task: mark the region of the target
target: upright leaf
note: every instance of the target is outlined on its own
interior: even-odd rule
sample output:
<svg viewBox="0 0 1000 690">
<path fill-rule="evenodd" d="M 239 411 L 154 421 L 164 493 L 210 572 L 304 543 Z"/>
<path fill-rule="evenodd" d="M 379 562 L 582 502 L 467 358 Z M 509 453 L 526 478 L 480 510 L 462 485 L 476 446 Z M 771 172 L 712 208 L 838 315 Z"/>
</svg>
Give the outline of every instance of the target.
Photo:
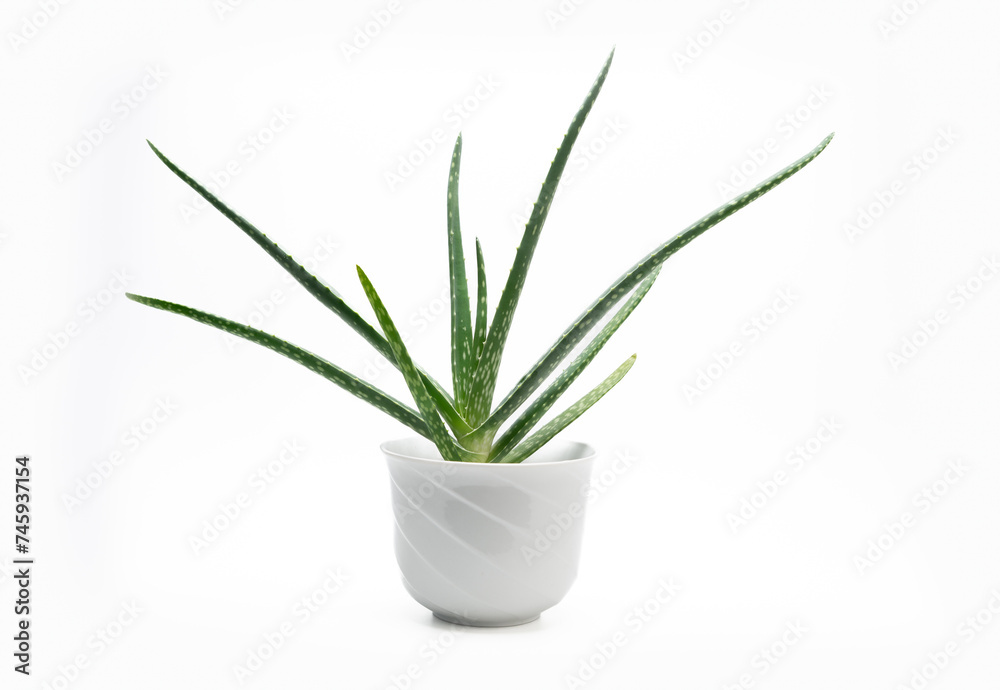
<svg viewBox="0 0 1000 690">
<path fill-rule="evenodd" d="M 359 265 L 358 274 L 365 292 L 387 339 L 400 366 L 400 370 L 434 442 L 444 459 L 452 461 L 475 460 L 472 454 L 465 452 L 456 444 L 448 433 L 427 391 L 400 335 L 382 302 L 368 278 Z"/>
<path fill-rule="evenodd" d="M 497 428 L 521 406 L 605 314 L 648 275 L 680 249 L 707 230 L 780 184 L 800 170 L 819 155 L 834 137 L 832 133 L 809 153 L 747 192 L 721 206 L 654 250 L 627 271 L 617 280 L 583 312 L 521 379 L 484 424 L 482 428 Z"/>
<path fill-rule="evenodd" d="M 550 441 L 553 437 L 576 419 L 600 399 L 620 381 L 633 365 L 636 358 L 634 354 L 621 365 L 599 385 L 548 423 L 522 443 L 516 447 L 499 462 L 508 463 L 520 463 Z"/>
<path fill-rule="evenodd" d="M 484 259 L 480 242 L 477 237 L 476 241 L 477 261 L 477 305 L 475 327 L 473 341 L 474 364 L 477 364 L 483 350 L 487 332 L 487 288 Z"/>
<path fill-rule="evenodd" d="M 345 390 L 405 424 L 423 436 L 430 438 L 430 432 L 423 420 L 416 412 L 399 401 L 324 359 L 305 350 L 264 332 L 227 319 L 188 307 L 158 299 L 127 293 L 129 299 L 154 308 L 181 315 L 268 348 L 296 362 L 335 383 Z"/>
<path fill-rule="evenodd" d="M 517 306 L 531 261 L 559 181 L 567 163 L 573 146 L 606 78 L 614 54 L 612 50 L 581 107 L 573 119 L 552 162 L 528 221 L 512 267 L 492 321 L 482 355 L 475 370 L 467 418 L 473 426 L 477 426 L 485 420 L 489 413 L 493 398 L 499 366 L 515 310 Z"/>
<path fill-rule="evenodd" d="M 458 411 L 464 415 L 466 408 L 466 397 L 471 376 L 473 352 L 471 314 L 459 212 L 459 184 L 462 143 L 462 137 L 459 133 L 454 147 L 449 174 L 447 208 L 447 220 L 451 317 L 451 347 L 454 394 Z"/>
<path fill-rule="evenodd" d="M 334 291 L 318 278 L 312 275 L 292 257 L 249 222 L 243 218 L 197 181 L 178 167 L 147 140 L 148 145 L 162 162 L 178 177 L 238 227 L 265 251 L 304 288 L 325 306 L 331 310 L 375 348 L 385 358 L 396 365 L 392 350 L 387 341 Z M 468 433 L 469 427 L 457 412 L 454 403 L 441 386 L 421 370 L 421 376 L 437 407 L 456 433 Z"/>
<path fill-rule="evenodd" d="M 503 461 L 503 457 L 530 431 L 593 360 L 610 338 L 631 314 L 651 288 L 659 273 L 661 267 L 657 267 L 638 287 L 627 301 L 602 329 L 599 333 L 555 380 L 548 388 L 539 395 L 495 443 L 491 452 L 491 461 Z"/>
</svg>

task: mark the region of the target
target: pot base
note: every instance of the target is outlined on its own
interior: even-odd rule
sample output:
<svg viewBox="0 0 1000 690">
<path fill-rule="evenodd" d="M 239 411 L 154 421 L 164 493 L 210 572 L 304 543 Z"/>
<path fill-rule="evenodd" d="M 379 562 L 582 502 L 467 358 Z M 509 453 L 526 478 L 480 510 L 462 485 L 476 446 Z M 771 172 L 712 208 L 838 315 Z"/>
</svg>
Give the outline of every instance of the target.
<svg viewBox="0 0 1000 690">
<path fill-rule="evenodd" d="M 451 612 L 442 610 L 427 600 L 414 589 L 404 576 L 401 580 L 405 588 L 412 598 L 432 613 L 435 618 L 448 623 L 470 627 L 490 628 L 511 627 L 526 624 L 537 620 L 540 616 L 540 612 L 524 618 L 512 618 L 508 616 L 497 616 L 490 618 L 472 618 Z"/>
<path fill-rule="evenodd" d="M 478 621 L 442 613 L 432 611 L 433 616 L 438 619 L 453 624 L 474 627 L 487 627 L 491 628 L 502 627 L 509 627 L 527 624 L 539 619 L 540 614 L 537 614 L 533 617 L 510 622 L 500 622 Z"/>
</svg>

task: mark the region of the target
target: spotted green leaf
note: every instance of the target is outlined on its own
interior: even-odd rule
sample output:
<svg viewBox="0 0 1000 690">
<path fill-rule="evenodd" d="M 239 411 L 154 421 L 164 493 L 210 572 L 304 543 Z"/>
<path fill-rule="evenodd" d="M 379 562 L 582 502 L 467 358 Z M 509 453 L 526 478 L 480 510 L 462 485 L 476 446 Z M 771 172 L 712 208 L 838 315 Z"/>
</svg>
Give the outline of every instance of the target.
<svg viewBox="0 0 1000 690">
<path fill-rule="evenodd" d="M 477 295 L 472 307 L 459 218 L 459 181 L 463 138 L 456 139 L 449 170 L 447 213 L 451 307 L 452 395 L 415 364 L 385 307 L 366 275 L 357 270 L 382 332 L 345 303 L 338 293 L 307 271 L 277 245 L 150 145 L 166 166 L 259 245 L 316 298 L 335 313 L 400 370 L 418 409 L 413 409 L 319 357 L 258 330 L 190 308 L 155 299 L 130 295 L 135 301 L 194 319 L 272 349 L 312 369 L 433 441 L 445 459 L 469 462 L 518 463 L 524 461 L 608 392 L 634 364 L 634 355 L 593 390 L 539 429 L 531 433 L 648 293 L 664 262 L 699 235 L 788 179 L 819 155 L 832 139 L 832 134 L 808 154 L 748 192 L 731 200 L 659 246 L 624 273 L 575 320 L 494 409 L 494 397 L 500 362 L 539 237 L 573 148 L 607 76 L 614 55 L 612 51 L 566 132 L 552 160 L 529 219 L 492 319 L 487 320 L 487 289 L 482 247 L 476 239 Z M 581 351 L 517 418 L 514 414 L 531 399 L 566 358 L 583 343 Z M 611 316 L 590 342 L 584 344 L 589 332 L 604 321 L 606 314 Z"/>
<path fill-rule="evenodd" d="M 834 137 L 832 133 L 809 153 L 747 192 L 735 198 L 699 220 L 654 250 L 627 271 L 585 310 L 520 380 L 483 425 L 484 429 L 497 428 L 517 410 L 545 380 L 606 313 L 647 276 L 675 253 L 704 232 L 788 179 L 817 157 Z"/>
<path fill-rule="evenodd" d="M 553 159 L 527 223 L 510 272 L 491 324 L 483 351 L 474 374 L 467 419 L 474 426 L 480 425 L 488 416 L 492 403 L 501 359 L 513 318 L 536 246 L 559 182 L 568 161 L 572 148 L 608 74 L 614 54 L 612 49 L 582 105 L 574 117 Z"/>
<path fill-rule="evenodd" d="M 320 279 L 310 273 L 291 256 L 248 221 L 234 211 L 200 183 L 177 166 L 147 140 L 149 146 L 160 160 L 178 177 L 238 227 L 263 249 L 302 286 L 320 302 L 331 310 L 375 348 L 383 356 L 395 365 L 392 350 L 386 340 L 333 290 Z M 435 404 L 456 433 L 466 433 L 470 430 L 455 408 L 453 401 L 438 383 L 421 371 L 421 375 Z"/>
<path fill-rule="evenodd" d="M 597 335 L 556 379 L 549 387 L 538 396 L 493 445 L 491 453 L 491 461 L 503 461 L 503 457 L 531 430 L 592 361 L 611 337 L 631 314 L 651 288 L 659 273 L 661 267 L 657 267 L 638 287 L 626 302 L 601 330 Z"/>
<path fill-rule="evenodd" d="M 462 147 L 462 137 L 459 133 L 454 147 L 448 181 L 447 220 L 451 317 L 451 350 L 454 393 L 458 411 L 464 415 L 473 364 L 473 339 L 470 304 L 459 212 L 459 183 Z"/>
<path fill-rule="evenodd" d="M 445 427 L 415 366 L 399 333 L 380 298 L 363 270 L 358 266 L 357 271 L 365 293 L 399 364 L 399 368 L 430 434 L 431 439 L 446 460 L 455 461 L 472 460 L 471 454 L 465 452 L 455 444 Z"/>
<path fill-rule="evenodd" d="M 399 401 L 315 354 L 284 341 L 272 335 L 219 316 L 174 303 L 130 293 L 125 293 L 128 298 L 141 304 L 180 315 L 266 347 L 290 359 L 335 383 L 345 390 L 398 420 L 423 436 L 430 438 L 430 433 L 426 424 L 416 412 Z"/>
<path fill-rule="evenodd" d="M 477 259 L 477 280 L 478 284 L 476 317 L 473 341 L 474 361 L 478 362 L 484 346 L 487 332 L 487 289 L 484 259 L 480 242 L 477 237 L 476 241 Z"/>
<path fill-rule="evenodd" d="M 520 463 L 550 441 L 553 437 L 576 419 L 599 400 L 619 382 L 630 369 L 635 361 L 637 355 L 633 354 L 598 386 L 549 422 L 505 456 L 500 462 L 505 463 Z"/>
</svg>

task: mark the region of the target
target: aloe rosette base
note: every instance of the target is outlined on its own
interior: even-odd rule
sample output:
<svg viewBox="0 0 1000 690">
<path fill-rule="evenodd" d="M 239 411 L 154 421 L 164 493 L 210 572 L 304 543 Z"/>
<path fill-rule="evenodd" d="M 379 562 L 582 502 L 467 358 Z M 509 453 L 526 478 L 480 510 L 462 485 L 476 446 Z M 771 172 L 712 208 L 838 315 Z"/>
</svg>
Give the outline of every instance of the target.
<svg viewBox="0 0 1000 690">
<path fill-rule="evenodd" d="M 699 235 L 788 179 L 818 156 L 833 138 L 832 134 L 807 154 L 745 193 L 720 206 L 647 254 L 609 286 L 556 340 L 498 404 L 494 405 L 496 383 L 510 328 L 545 220 L 573 147 L 605 81 L 613 59 L 613 50 L 573 119 L 554 156 L 526 226 L 492 319 L 488 320 L 485 264 L 481 244 L 476 238 L 476 293 L 470 293 L 459 209 L 459 185 L 462 149 L 461 133 L 456 140 L 449 168 L 446 209 L 451 309 L 451 392 L 413 361 L 389 313 L 367 275 L 358 266 L 358 275 L 379 328 L 374 327 L 339 295 L 205 187 L 174 164 L 151 143 L 150 147 L 169 169 L 259 245 L 302 286 L 354 330 L 401 372 L 416 409 L 380 390 L 316 354 L 254 328 L 189 307 L 129 293 L 133 301 L 193 319 L 278 352 L 326 378 L 432 441 L 446 461 L 518 463 L 529 457 L 604 396 L 626 375 L 636 359 L 633 354 L 588 393 L 538 428 L 543 418 L 585 369 L 652 287 L 664 262 Z M 513 417 L 590 333 L 616 307 L 602 328 L 517 417 Z"/>
</svg>

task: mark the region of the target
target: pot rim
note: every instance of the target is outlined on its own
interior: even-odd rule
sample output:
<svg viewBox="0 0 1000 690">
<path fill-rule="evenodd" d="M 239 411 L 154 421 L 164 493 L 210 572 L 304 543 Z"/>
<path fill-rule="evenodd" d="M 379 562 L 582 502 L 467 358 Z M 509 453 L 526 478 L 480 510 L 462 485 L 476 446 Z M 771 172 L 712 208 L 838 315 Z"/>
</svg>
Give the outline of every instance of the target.
<svg viewBox="0 0 1000 690">
<path fill-rule="evenodd" d="M 433 446 L 432 442 L 421 436 L 410 436 L 386 441 L 379 445 L 381 451 L 388 457 L 410 461 L 438 465 L 470 467 L 490 467 L 494 468 L 503 467 L 541 467 L 562 466 L 590 461 L 596 457 L 597 453 L 596 449 L 588 443 L 570 440 L 550 441 L 545 447 L 561 447 L 569 450 L 575 446 L 579 449 L 571 457 L 562 460 L 534 461 L 527 460 L 520 463 L 486 463 L 449 461 L 439 457 L 427 457 L 411 452 L 402 452 L 391 447 L 415 441 L 424 442 Z"/>
</svg>

